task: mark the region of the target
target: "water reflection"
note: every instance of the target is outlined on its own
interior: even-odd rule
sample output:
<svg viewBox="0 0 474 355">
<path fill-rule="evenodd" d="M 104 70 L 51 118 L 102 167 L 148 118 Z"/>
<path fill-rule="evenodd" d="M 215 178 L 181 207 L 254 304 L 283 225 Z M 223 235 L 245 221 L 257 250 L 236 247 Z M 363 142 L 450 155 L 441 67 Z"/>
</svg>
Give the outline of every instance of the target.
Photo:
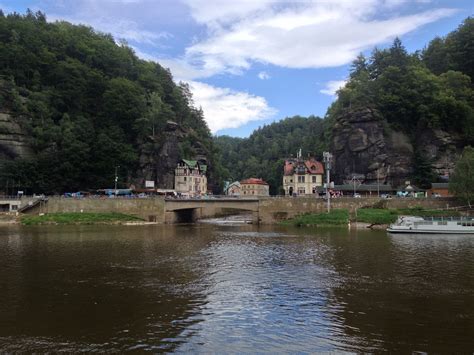
<svg viewBox="0 0 474 355">
<path fill-rule="evenodd" d="M 472 351 L 474 330 L 474 238 L 442 236 L 434 238 L 415 236 L 390 236 L 383 232 L 367 232 L 330 229 L 299 229 L 245 225 L 202 225 L 123 227 L 111 226 L 0 228 L 0 283 L 3 299 L 0 305 L 0 350 L 5 352 L 22 351 L 114 351 L 135 350 L 221 352 L 398 351 Z"/>
</svg>

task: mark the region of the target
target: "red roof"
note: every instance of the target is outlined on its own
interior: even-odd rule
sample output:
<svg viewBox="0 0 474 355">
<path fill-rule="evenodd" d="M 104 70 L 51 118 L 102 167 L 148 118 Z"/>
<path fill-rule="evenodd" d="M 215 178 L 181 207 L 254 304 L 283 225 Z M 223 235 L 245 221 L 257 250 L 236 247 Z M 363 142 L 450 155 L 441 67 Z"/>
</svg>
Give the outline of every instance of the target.
<svg viewBox="0 0 474 355">
<path fill-rule="evenodd" d="M 311 159 L 304 162 L 310 174 L 324 174 L 324 169 L 322 163 L 319 162 L 313 159 Z"/>
<path fill-rule="evenodd" d="M 324 169 L 322 163 L 319 162 L 312 158 L 309 159 L 305 161 L 297 161 L 296 159 L 288 160 L 285 161 L 284 171 L 284 175 L 288 176 L 289 175 L 293 175 L 294 173 L 294 169 L 303 162 L 306 169 L 306 173 L 311 174 L 324 174 Z"/>
<path fill-rule="evenodd" d="M 240 181 L 240 184 L 248 184 L 265 185 L 269 185 L 264 180 L 256 178 L 251 178 L 244 180 Z"/>
</svg>

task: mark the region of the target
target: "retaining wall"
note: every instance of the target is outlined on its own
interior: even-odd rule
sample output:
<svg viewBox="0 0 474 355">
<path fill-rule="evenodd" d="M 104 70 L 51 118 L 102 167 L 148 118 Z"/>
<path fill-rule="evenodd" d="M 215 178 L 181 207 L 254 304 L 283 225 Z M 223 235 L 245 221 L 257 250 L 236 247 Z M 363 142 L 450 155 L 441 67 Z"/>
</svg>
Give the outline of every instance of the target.
<svg viewBox="0 0 474 355">
<path fill-rule="evenodd" d="M 35 209 L 34 213 L 83 212 L 117 212 L 136 216 L 142 218 L 147 221 L 155 221 L 160 223 L 164 223 L 164 198 L 158 198 L 131 199 L 123 198 L 84 198 L 76 199 L 72 198 L 50 197 L 45 205 L 41 207 L 44 210 Z"/>
</svg>

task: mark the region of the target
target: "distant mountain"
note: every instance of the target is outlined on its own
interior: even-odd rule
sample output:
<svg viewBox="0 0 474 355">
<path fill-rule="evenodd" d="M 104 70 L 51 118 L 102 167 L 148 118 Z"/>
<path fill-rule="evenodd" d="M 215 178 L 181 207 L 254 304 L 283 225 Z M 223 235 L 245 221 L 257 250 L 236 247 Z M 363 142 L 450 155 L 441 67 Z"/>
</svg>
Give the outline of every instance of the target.
<svg viewBox="0 0 474 355">
<path fill-rule="evenodd" d="M 217 185 L 219 167 L 214 164 L 216 152 L 201 110 L 194 107 L 189 89 L 185 84 L 175 85 L 170 72 L 156 63 L 140 60 L 126 44 L 118 44 L 111 35 L 97 32 L 90 27 L 78 26 L 65 22 L 47 23 L 44 13 L 28 11 L 26 15 L 0 13 L 0 191 L 13 186 L 29 192 L 59 193 L 84 189 L 110 187 L 114 185 L 115 170 L 117 166 L 120 186 L 126 186 L 131 183 L 140 186 L 147 180 L 155 180 L 159 187 L 173 188 L 173 173 L 177 162 L 183 158 L 205 159 L 210 168 L 210 181 Z"/>
</svg>

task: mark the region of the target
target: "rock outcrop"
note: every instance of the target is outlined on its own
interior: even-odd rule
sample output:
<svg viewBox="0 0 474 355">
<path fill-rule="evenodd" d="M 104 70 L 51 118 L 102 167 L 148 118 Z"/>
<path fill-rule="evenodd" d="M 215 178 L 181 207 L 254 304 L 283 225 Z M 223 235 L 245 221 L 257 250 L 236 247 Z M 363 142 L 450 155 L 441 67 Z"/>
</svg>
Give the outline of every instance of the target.
<svg viewBox="0 0 474 355">
<path fill-rule="evenodd" d="M 375 183 L 378 178 L 380 183 L 400 184 L 412 177 L 415 169 L 414 163 L 415 143 L 424 158 L 431 162 L 434 172 L 441 176 L 448 174 L 453 170 L 457 155 L 462 148 L 462 144 L 458 138 L 444 131 L 428 129 L 420 129 L 409 136 L 405 132 L 393 130 L 380 113 L 376 109 L 365 108 L 347 111 L 337 118 L 332 131 L 331 149 L 335 159 L 334 174 L 336 183 L 347 182 L 355 175 L 366 183 Z"/>
<path fill-rule="evenodd" d="M 147 141 L 141 144 L 140 148 L 139 169 L 134 180 L 137 186 L 144 186 L 145 180 L 155 181 L 157 187 L 167 189 L 174 189 L 174 171 L 179 161 L 183 158 L 180 146 L 187 138 L 192 133 L 182 128 L 177 122 L 168 121 L 163 133 L 154 137 L 149 137 Z M 191 157 L 186 158 L 197 160 L 209 166 L 209 160 L 201 143 L 194 139 L 190 148 L 196 153 Z"/>
<path fill-rule="evenodd" d="M 10 112 L 3 110 L 5 111 L 0 111 L 0 160 L 12 160 L 18 158 L 26 158 L 32 155 L 32 151 L 28 144 L 26 134 Z"/>
</svg>

